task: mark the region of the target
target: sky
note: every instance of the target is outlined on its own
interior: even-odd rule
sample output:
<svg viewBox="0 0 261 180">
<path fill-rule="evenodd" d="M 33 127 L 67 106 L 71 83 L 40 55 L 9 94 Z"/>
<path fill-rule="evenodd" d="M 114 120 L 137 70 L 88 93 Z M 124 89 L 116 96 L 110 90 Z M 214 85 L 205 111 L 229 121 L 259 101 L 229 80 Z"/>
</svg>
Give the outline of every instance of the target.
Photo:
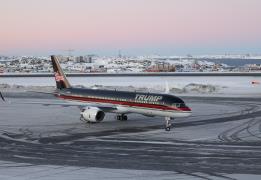
<svg viewBox="0 0 261 180">
<path fill-rule="evenodd" d="M 73 53 L 80 54 L 117 55 L 120 48 L 122 53 L 128 55 L 147 55 L 156 54 L 160 55 L 213 54 L 221 54 L 230 53 L 234 54 L 255 53 L 261 54 L 261 0 L 0 0 L 0 55 L 35 55 L 66 54 L 68 49 L 75 49 Z"/>
</svg>

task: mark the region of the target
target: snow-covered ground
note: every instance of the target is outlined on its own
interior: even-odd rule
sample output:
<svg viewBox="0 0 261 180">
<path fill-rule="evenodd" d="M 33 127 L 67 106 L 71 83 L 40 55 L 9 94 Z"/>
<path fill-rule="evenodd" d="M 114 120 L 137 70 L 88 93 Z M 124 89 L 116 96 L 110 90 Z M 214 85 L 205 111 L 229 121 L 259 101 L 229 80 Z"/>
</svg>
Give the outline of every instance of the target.
<svg viewBox="0 0 261 180">
<path fill-rule="evenodd" d="M 260 179 L 259 146 L 250 144 L 260 142 L 260 105 L 258 100 L 252 98 L 248 101 L 237 98 L 224 98 L 224 100 L 217 98 L 197 98 L 187 97 L 186 101 L 193 110 L 193 115 L 185 119 L 176 119 L 176 129 L 167 134 L 161 128 L 164 119 L 157 117 L 153 118 L 134 115 L 130 116 L 131 121 L 120 123 L 114 120 L 113 115 L 108 115 L 103 123 L 88 126 L 78 121 L 79 109 L 75 107 L 45 106 L 25 103 L 31 101 L 40 102 L 36 99 L 7 98 L 11 103 L 0 103 L 1 121 L 0 126 L 2 142 L 0 150 L 3 158 L 0 162 L 0 179 L 15 180 L 40 179 L 153 179 L 256 179 Z M 179 93 L 179 95 L 204 96 L 261 96 L 261 85 L 257 84 L 253 85 L 252 81 L 261 82 L 261 77 L 237 77 L 93 77 L 69 78 L 72 84 L 98 88 L 114 88 L 128 90 L 146 90 L 163 92 L 167 81 L 172 93 Z M 53 78 L 0 78 L 0 91 L 18 91 L 44 89 L 53 89 L 55 84 Z M 119 133 L 119 129 L 130 128 L 135 130 L 157 125 L 157 127 L 148 131 L 139 131 L 132 133 Z M 129 163 L 127 168 L 114 166 L 120 163 Z M 56 156 L 58 162 L 62 159 L 62 163 L 52 164 L 51 161 Z M 100 132 L 100 136 L 89 135 L 94 132 Z M 82 161 L 90 164 L 83 166 L 78 164 Z M 91 158 L 95 158 L 96 166 L 91 163 Z M 78 137 L 70 142 L 67 137 Z M 107 134 L 110 129 L 115 130 L 112 134 Z M 242 143 L 242 146 L 236 146 L 232 143 Z M 171 168 L 162 168 L 169 163 Z M 116 154 L 117 159 L 109 163 Z M 138 166 L 135 168 L 128 168 L 133 164 Z M 60 150 L 61 145 L 68 147 Z M 199 168 L 208 170 L 201 172 Z M 185 168 L 183 173 L 178 170 Z M 64 141 L 56 142 L 59 138 Z M 48 99 L 40 103 L 53 100 Z M 13 158 L 17 162 L 10 162 Z M 78 136 L 85 133 L 87 136 Z M 144 168 L 139 167 L 145 164 Z M 138 147 L 134 145 L 138 142 Z"/>
<path fill-rule="evenodd" d="M 0 162 L 0 179 L 13 180 L 19 180 L 36 179 L 40 180 L 102 179 L 141 179 L 145 180 L 172 179 L 243 179 L 260 180 L 260 149 L 258 145 L 260 134 L 257 129 L 260 125 L 260 116 L 252 118 L 260 109 L 259 102 L 236 101 L 226 98 L 222 100 L 218 98 L 206 101 L 187 98 L 193 110 L 193 115 L 185 119 L 176 119 L 176 129 L 167 133 L 161 129 L 164 122 L 162 118 L 157 117 L 153 118 L 134 115 L 130 115 L 130 121 L 121 123 L 114 120 L 113 115 L 109 115 L 103 123 L 88 125 L 78 122 L 79 109 L 75 107 L 45 106 L 38 104 L 26 104 L 26 101 L 38 101 L 31 99 L 11 99 L 16 103 L 0 104 L 0 112 L 2 119 L 0 123 L 0 130 L 1 144 L 0 149 L 2 158 Z M 133 132 L 118 131 L 125 128 L 137 130 Z M 242 143 L 241 146 L 232 143 Z M 252 146 L 251 142 L 258 143 Z M 149 131 L 144 128 L 151 127 Z M 111 134 L 109 130 L 114 130 Z M 159 126 L 153 129 L 155 125 Z"/>
<path fill-rule="evenodd" d="M 197 76 L 175 76 L 159 77 L 161 76 L 149 77 L 145 76 L 143 77 L 70 77 L 69 80 L 73 85 L 78 86 L 84 86 L 86 87 L 114 89 L 114 88 L 124 90 L 139 90 L 153 92 L 164 92 L 166 87 L 166 82 L 168 85 L 171 93 L 177 94 L 194 95 L 215 95 L 248 96 L 261 96 L 261 77 L 249 76 L 201 76 L 203 77 Z M 48 86 L 55 86 L 54 79 L 45 77 L 35 78 L 0 78 L 0 90 L 4 91 L 15 90 L 23 90 L 22 86 L 27 86 L 26 90 L 35 89 L 36 86 L 41 88 Z"/>
</svg>

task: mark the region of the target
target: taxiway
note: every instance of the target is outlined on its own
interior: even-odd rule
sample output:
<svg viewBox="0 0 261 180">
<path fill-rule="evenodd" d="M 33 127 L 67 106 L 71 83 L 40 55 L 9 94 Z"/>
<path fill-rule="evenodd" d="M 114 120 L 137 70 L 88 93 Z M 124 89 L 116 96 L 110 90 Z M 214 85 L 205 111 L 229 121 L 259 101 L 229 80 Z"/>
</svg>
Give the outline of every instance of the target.
<svg viewBox="0 0 261 180">
<path fill-rule="evenodd" d="M 33 102 L 41 102 L 45 103 L 55 101 L 49 97 L 40 99 L 24 98 L 7 98 L 12 103 L 0 103 L 0 158 L 2 162 L 0 168 L 0 176 L 11 179 L 20 178 L 28 179 L 32 178 L 43 179 L 69 179 L 69 173 L 77 174 L 78 179 L 83 179 L 88 175 L 93 178 L 124 179 L 173 179 L 177 178 L 184 179 L 244 179 L 244 177 L 250 177 L 258 179 L 261 177 L 261 98 L 183 97 L 193 111 L 193 116 L 183 119 L 176 119 L 173 123 L 174 128 L 169 132 L 164 131 L 164 118 L 153 118 L 131 114 L 127 122 L 117 122 L 112 114 L 106 114 L 105 120 L 98 124 L 85 124 L 79 120 L 79 109 L 75 107 L 45 106 L 40 104 L 29 104 Z"/>
</svg>

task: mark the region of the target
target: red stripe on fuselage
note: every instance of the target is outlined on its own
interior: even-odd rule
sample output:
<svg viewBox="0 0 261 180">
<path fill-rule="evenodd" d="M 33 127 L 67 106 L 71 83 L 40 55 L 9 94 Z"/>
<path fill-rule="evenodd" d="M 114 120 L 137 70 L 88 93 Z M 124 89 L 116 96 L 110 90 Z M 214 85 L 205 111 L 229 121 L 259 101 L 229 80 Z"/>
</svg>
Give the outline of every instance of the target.
<svg viewBox="0 0 261 180">
<path fill-rule="evenodd" d="M 60 98 L 68 100 L 74 100 L 87 102 L 104 103 L 119 105 L 126 105 L 132 107 L 139 107 L 148 108 L 164 110 L 168 110 L 183 111 L 191 111 L 190 108 L 177 108 L 168 106 L 153 104 L 146 103 L 142 103 L 126 101 L 121 101 L 105 99 L 94 98 L 84 97 L 75 96 L 61 95 L 56 95 Z"/>
</svg>

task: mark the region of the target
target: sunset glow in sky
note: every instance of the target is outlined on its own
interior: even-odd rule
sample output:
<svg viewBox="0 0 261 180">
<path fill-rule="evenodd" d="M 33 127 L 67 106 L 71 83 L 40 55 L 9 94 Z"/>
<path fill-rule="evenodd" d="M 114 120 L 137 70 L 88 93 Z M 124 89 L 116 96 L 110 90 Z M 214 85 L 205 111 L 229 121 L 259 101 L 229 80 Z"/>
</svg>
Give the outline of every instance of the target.
<svg viewBox="0 0 261 180">
<path fill-rule="evenodd" d="M 81 53 L 94 53 L 102 55 L 109 55 L 116 54 L 120 48 L 125 54 L 136 55 L 159 54 L 165 55 L 194 54 L 247 53 L 261 53 L 261 0 L 0 0 L 0 54 L 13 55 L 47 55 L 53 53 L 67 53 L 63 50 L 70 49 L 74 49 Z"/>
</svg>

